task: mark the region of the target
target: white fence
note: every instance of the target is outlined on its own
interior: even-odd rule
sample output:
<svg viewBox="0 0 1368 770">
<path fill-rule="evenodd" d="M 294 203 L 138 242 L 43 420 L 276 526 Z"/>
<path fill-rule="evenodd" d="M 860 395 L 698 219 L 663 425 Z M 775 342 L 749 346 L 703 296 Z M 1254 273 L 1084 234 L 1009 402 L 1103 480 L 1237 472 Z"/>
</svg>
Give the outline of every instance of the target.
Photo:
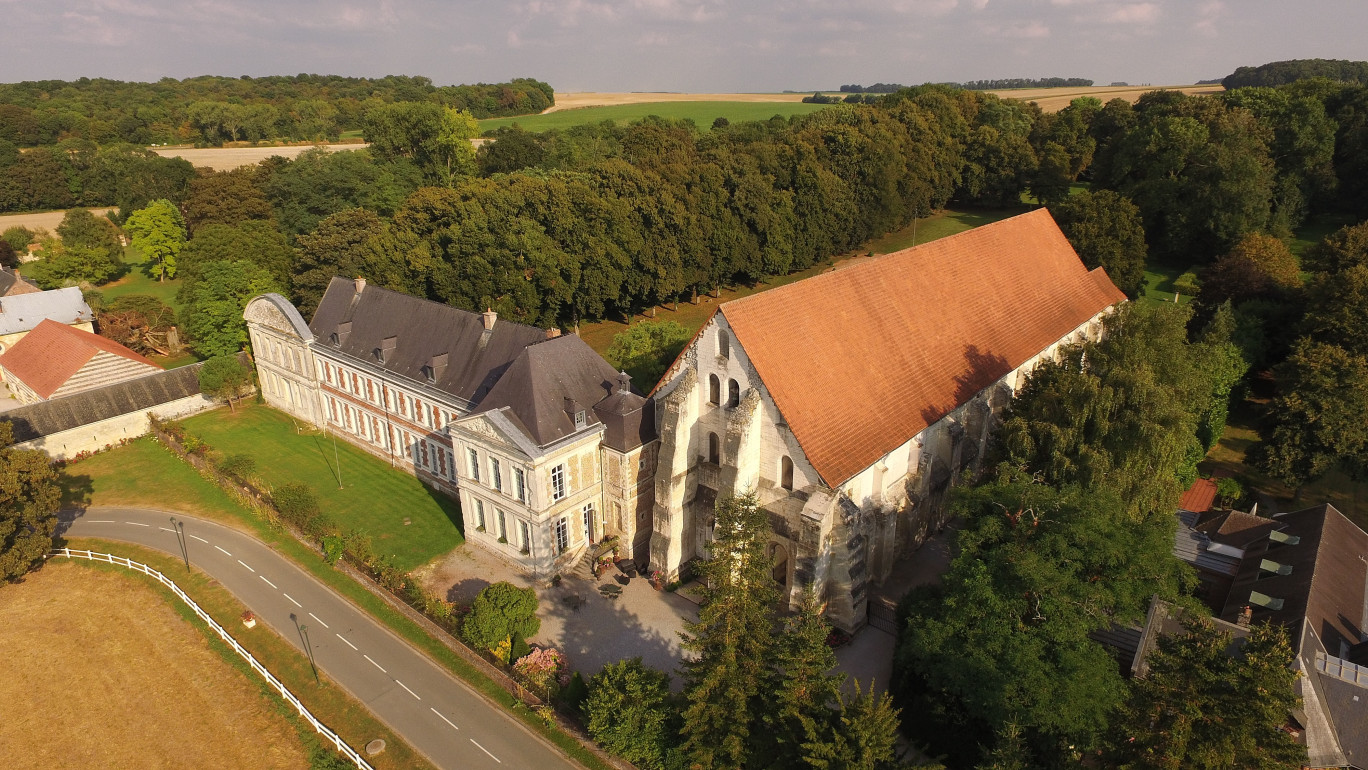
<svg viewBox="0 0 1368 770">
<path fill-rule="evenodd" d="M 50 555 L 85 559 L 119 565 L 141 572 L 158 580 L 189 606 L 213 630 L 281 695 L 284 700 L 297 709 L 301 716 L 361 770 L 374 770 L 360 754 L 349 746 L 333 731 L 314 717 L 298 698 L 246 649 L 240 644 L 174 582 L 156 570 L 136 561 L 104 553 L 64 548 L 51 550 Z"/>
</svg>

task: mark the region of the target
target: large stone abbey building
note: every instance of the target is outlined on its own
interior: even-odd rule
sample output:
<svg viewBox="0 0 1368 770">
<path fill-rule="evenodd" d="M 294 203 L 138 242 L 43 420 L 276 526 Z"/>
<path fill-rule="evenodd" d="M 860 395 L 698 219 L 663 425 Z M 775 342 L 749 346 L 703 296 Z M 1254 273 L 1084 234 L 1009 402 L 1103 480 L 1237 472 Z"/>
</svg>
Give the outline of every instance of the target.
<svg viewBox="0 0 1368 770">
<path fill-rule="evenodd" d="M 824 597 L 831 620 L 850 631 L 866 622 L 868 588 L 886 577 L 894 562 L 944 523 L 940 499 L 963 471 L 977 469 L 993 425 L 1027 372 L 1063 344 L 1097 337 L 1100 319 L 1125 297 L 1100 269 L 1087 271 L 1047 212 L 1041 210 L 721 305 L 671 367 L 648 401 L 579 339 L 419 300 L 353 280 L 334 279 L 310 324 L 280 295 L 258 296 L 245 309 L 263 390 L 268 402 L 411 470 L 433 486 L 461 499 L 467 538 L 542 576 L 566 568 L 597 538 L 619 534 L 639 562 L 674 578 L 705 551 L 717 498 L 754 491 L 773 524 L 774 575 L 795 602 L 805 589 Z"/>
</svg>

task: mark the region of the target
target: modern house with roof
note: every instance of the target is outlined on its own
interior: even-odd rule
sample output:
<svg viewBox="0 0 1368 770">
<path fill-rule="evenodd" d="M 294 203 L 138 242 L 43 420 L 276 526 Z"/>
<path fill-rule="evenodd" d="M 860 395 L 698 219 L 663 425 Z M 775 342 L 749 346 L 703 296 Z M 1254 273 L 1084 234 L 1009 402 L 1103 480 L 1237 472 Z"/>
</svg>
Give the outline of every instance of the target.
<svg viewBox="0 0 1368 770">
<path fill-rule="evenodd" d="M 588 544 L 609 534 L 634 539 L 642 489 L 648 495 L 654 434 L 646 399 L 630 391 L 629 382 L 577 337 L 502 320 L 494 312 L 474 313 L 351 280 L 333 278 L 310 324 L 278 293 L 255 297 L 244 310 L 266 402 L 413 472 L 433 487 L 461 500 L 467 538 L 536 575 L 548 575 L 578 558 Z"/>
<path fill-rule="evenodd" d="M 68 396 L 115 383 L 159 373 L 163 370 L 145 357 L 113 341 L 87 331 L 45 318 L 29 333 L 0 355 L 0 374 L 20 403 L 31 404 Z"/>
<path fill-rule="evenodd" d="M 1244 627 L 1261 620 L 1287 627 L 1297 656 L 1294 666 L 1301 674 L 1296 686 L 1304 707 L 1291 716 L 1299 740 L 1307 745 L 1310 768 L 1368 768 L 1368 560 L 1368 534 L 1328 504 L 1267 518 L 1239 511 L 1183 510 L 1174 553 L 1196 569 L 1203 585 L 1201 597 L 1225 628 Z M 1155 624 L 1153 608 L 1137 656 L 1136 671 L 1141 672 L 1144 653 L 1153 647 L 1155 635 L 1174 631 Z"/>
<path fill-rule="evenodd" d="M 1087 270 L 1047 211 L 1043 209 L 721 305 L 669 369 L 654 393 L 660 438 L 651 544 L 651 567 L 675 577 L 710 541 L 716 499 L 753 491 L 773 522 L 774 574 L 794 603 L 806 589 L 826 599 L 829 618 L 850 631 L 866 623 L 868 586 L 885 578 L 897 558 L 944 524 L 942 495 L 963 470 L 977 468 L 992 427 L 1035 364 L 1053 357 L 1060 346 L 1098 337 L 1102 318 L 1126 298 L 1101 269 Z"/>
<path fill-rule="evenodd" d="M 27 292 L 21 289 L 0 297 L 0 354 L 7 350 L 46 319 L 93 333 L 93 312 L 84 299 L 80 289 L 75 286 L 47 291 Z M 17 284 L 12 283 L 9 289 L 14 289 Z"/>
</svg>

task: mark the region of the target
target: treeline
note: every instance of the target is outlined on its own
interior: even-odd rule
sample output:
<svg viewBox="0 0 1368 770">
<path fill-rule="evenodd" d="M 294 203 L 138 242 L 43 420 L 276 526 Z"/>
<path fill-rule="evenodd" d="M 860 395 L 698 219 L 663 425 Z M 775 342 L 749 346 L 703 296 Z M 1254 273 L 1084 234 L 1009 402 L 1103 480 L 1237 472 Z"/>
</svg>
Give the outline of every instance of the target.
<svg viewBox="0 0 1368 770">
<path fill-rule="evenodd" d="M 875 104 L 882 96 L 877 93 L 849 93 L 843 97 L 835 95 L 826 95 L 815 91 L 811 96 L 807 96 L 802 99 L 802 103 L 827 104 L 843 103 L 848 104 Z"/>
<path fill-rule="evenodd" d="M 1040 88 L 1075 87 L 1091 87 L 1094 83 L 1092 79 L 1076 78 L 1064 78 L 1052 77 L 1050 78 L 1008 78 L 967 81 L 962 83 L 952 83 L 948 84 L 968 90 L 990 90 Z"/>
<path fill-rule="evenodd" d="M 1368 62 L 1360 61 L 1317 59 L 1301 59 L 1267 63 L 1256 67 L 1242 66 L 1220 81 L 1224 88 L 1229 89 L 1249 87 L 1268 87 L 1284 85 L 1300 80 L 1322 78 L 1340 82 L 1368 83 Z"/>
<path fill-rule="evenodd" d="M 336 140 L 342 132 L 359 129 L 364 114 L 378 104 L 401 102 L 428 102 L 469 112 L 477 118 L 534 114 L 554 105 L 554 90 L 544 82 L 522 78 L 503 83 L 437 87 L 427 77 L 387 76 L 379 79 L 303 74 L 294 76 L 248 77 L 235 78 L 208 76 L 148 83 L 82 78 L 76 81 L 31 81 L 0 85 L 0 148 L 7 144 L 23 147 L 55 145 L 67 140 L 85 140 L 100 145 L 124 142 L 140 145 L 174 143 L 217 145 L 227 142 L 271 139 L 294 140 Z"/>
<path fill-rule="evenodd" d="M 844 85 L 840 86 L 839 91 L 843 93 L 866 94 L 884 94 L 896 92 L 907 88 L 907 86 L 893 83 L 876 83 L 868 87 L 856 84 Z"/>
<path fill-rule="evenodd" d="M 67 140 L 61 145 L 20 152 L 14 145 L 0 140 L 0 213 L 62 209 L 78 206 L 117 206 L 126 214 L 158 198 L 181 200 L 186 196 L 189 182 L 196 175 L 193 166 L 183 159 L 164 158 L 141 146 L 128 144 L 96 145 L 88 140 Z"/>
</svg>

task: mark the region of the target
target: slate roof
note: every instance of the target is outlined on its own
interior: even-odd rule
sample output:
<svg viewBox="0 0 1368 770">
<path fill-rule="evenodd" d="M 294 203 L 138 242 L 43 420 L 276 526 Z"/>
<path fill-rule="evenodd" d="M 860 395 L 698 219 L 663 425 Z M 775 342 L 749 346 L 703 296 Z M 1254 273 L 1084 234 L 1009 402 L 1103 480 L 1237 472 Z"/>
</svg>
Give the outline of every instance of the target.
<svg viewBox="0 0 1368 770">
<path fill-rule="evenodd" d="M 56 434 L 85 425 L 126 414 L 150 410 L 156 406 L 199 394 L 198 370 L 202 364 L 195 364 L 91 390 L 63 398 L 22 407 L 0 414 L 0 421 L 11 422 L 15 442 L 22 442 Z M 239 360 L 245 365 L 251 365 L 244 354 L 239 354 Z"/>
<path fill-rule="evenodd" d="M 617 382 L 612 394 L 594 406 L 594 410 L 606 427 L 604 443 L 617 451 L 626 452 L 641 446 L 656 438 L 654 411 L 650 400 L 633 392 L 630 386 L 631 376 L 621 371 L 617 376 Z"/>
<path fill-rule="evenodd" d="M 79 385 L 83 389 L 93 384 L 99 386 L 103 378 L 126 378 L 130 375 L 150 374 L 161 370 L 153 362 L 120 344 L 95 334 L 46 318 L 29 333 L 0 355 L 0 365 L 9 377 L 17 378 L 43 399 L 49 398 L 75 378 L 101 353 L 107 353 L 135 364 L 131 367 L 110 366 Z"/>
<path fill-rule="evenodd" d="M 1047 211 L 1042 209 L 728 303 L 720 309 L 811 463 L 828 485 L 839 485 L 1106 308 L 1126 299 L 1100 268 L 1088 272 Z"/>
<path fill-rule="evenodd" d="M 618 378 L 618 372 L 576 335 L 564 335 L 527 346 L 500 375 L 498 381 L 479 404 L 476 414 L 499 409 L 516 417 L 515 423 L 539 446 L 549 445 L 576 432 L 573 414 L 567 404 L 567 398 L 573 401 L 577 409 L 585 412 L 585 428 L 600 425 L 603 421 L 594 407 L 610 397 Z"/>
<path fill-rule="evenodd" d="M 14 296 L 28 294 L 40 293 L 42 289 L 27 279 L 23 278 L 20 273 L 7 268 L 0 270 L 0 296 Z"/>
<path fill-rule="evenodd" d="M 47 318 L 63 324 L 93 321 L 93 313 L 84 300 L 81 290 L 75 286 L 61 289 L 0 297 L 0 336 L 31 330 Z"/>
<path fill-rule="evenodd" d="M 435 356 L 447 355 L 446 365 L 431 385 L 472 405 L 479 402 L 523 349 L 546 338 L 546 330 L 500 319 L 486 332 L 481 315 L 368 284 L 358 293 L 356 281 L 335 277 L 330 283 L 309 326 L 318 347 L 337 350 L 412 381 L 427 382 L 426 368 Z M 387 353 L 382 364 L 376 354 L 388 337 L 397 337 L 395 349 Z M 338 343 L 331 341 L 338 334 Z"/>
</svg>

